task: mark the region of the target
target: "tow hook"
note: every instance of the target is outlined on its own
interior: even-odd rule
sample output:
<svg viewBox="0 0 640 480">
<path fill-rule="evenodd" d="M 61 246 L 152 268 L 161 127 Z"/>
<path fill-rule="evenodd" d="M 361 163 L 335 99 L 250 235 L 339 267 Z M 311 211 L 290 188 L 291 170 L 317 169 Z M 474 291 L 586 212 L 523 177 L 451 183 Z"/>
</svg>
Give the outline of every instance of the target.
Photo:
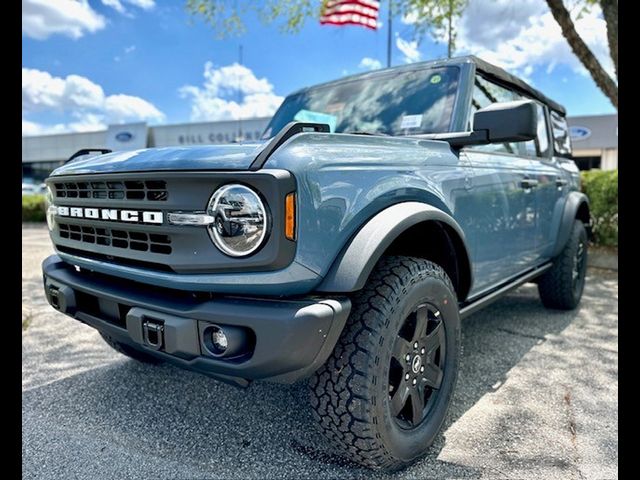
<svg viewBox="0 0 640 480">
<path fill-rule="evenodd" d="M 164 341 L 163 335 L 164 331 L 164 324 L 154 320 L 145 320 L 143 323 L 143 334 L 144 342 L 151 348 L 155 350 L 159 350 L 162 348 Z"/>
<path fill-rule="evenodd" d="M 50 302 L 51 306 L 57 310 L 60 310 L 59 292 L 57 287 L 53 286 L 49 286 L 49 292 Z"/>
</svg>

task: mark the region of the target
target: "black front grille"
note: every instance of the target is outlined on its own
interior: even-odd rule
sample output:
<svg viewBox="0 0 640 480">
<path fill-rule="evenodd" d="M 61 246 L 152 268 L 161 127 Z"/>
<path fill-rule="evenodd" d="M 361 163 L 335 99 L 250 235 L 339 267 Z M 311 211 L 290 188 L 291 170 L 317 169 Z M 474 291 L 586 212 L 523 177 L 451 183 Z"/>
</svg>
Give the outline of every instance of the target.
<svg viewBox="0 0 640 480">
<path fill-rule="evenodd" d="M 289 173 L 281 177 L 267 172 L 215 171 L 150 171 L 84 174 L 51 177 L 47 181 L 57 207 L 68 207 L 68 215 L 57 214 L 55 227 L 51 233 L 53 243 L 63 258 L 67 255 L 123 266 L 181 274 L 200 274 L 279 270 L 285 268 L 295 258 L 296 244 L 284 238 L 284 216 L 279 213 L 286 194 L 296 189 L 295 179 Z M 199 212 L 206 209 L 213 193 L 224 184 L 240 182 L 248 185 L 263 195 L 266 204 L 272 209 L 271 233 L 263 248 L 245 258 L 230 258 L 214 246 L 207 226 L 181 226 L 168 223 L 168 214 L 174 212 Z M 123 210 L 138 212 L 138 219 L 143 218 L 145 212 L 162 212 L 162 223 L 122 220 Z M 107 210 L 117 210 L 118 215 L 109 214 L 102 214 Z"/>
<path fill-rule="evenodd" d="M 120 200 L 132 200 L 165 201 L 169 198 L 165 180 L 118 180 L 116 181 L 93 181 L 71 182 L 60 182 L 54 183 L 55 191 L 55 196 L 59 198 L 86 198 Z"/>
<path fill-rule="evenodd" d="M 84 226 L 72 224 L 65 224 L 59 223 L 59 234 L 61 238 L 73 240 L 84 243 L 94 244 L 138 251 L 165 254 L 171 254 L 172 250 L 170 236 L 162 234 L 140 232 L 104 227 L 100 227 Z"/>
</svg>

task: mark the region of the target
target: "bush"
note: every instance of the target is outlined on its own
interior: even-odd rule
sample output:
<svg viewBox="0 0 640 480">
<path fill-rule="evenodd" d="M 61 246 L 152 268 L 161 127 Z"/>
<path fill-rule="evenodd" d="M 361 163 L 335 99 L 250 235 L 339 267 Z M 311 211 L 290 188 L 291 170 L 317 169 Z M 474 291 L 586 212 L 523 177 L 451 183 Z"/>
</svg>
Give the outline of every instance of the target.
<svg viewBox="0 0 640 480">
<path fill-rule="evenodd" d="M 45 208 L 45 195 L 31 194 L 33 195 L 22 195 L 22 222 L 42 222 L 46 221 Z"/>
<path fill-rule="evenodd" d="M 608 171 L 596 170 L 584 171 L 581 173 L 582 181 L 582 191 L 589 197 L 591 214 L 593 221 L 594 244 L 605 246 L 618 246 L 618 169 Z"/>
</svg>

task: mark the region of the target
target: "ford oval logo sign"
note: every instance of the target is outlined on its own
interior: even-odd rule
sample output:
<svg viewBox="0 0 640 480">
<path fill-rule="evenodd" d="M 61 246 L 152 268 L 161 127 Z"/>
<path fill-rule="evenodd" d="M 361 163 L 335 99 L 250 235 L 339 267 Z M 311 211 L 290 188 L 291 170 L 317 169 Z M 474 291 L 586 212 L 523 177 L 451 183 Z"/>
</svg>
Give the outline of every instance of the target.
<svg viewBox="0 0 640 480">
<path fill-rule="evenodd" d="M 569 130 L 570 130 L 570 135 L 573 140 L 578 141 L 586 139 L 590 137 L 592 133 L 590 129 L 586 127 L 582 126 L 571 126 Z"/>
<path fill-rule="evenodd" d="M 129 132 L 120 132 L 115 135 L 116 140 L 120 141 L 121 142 L 128 142 L 133 138 L 133 134 Z"/>
</svg>

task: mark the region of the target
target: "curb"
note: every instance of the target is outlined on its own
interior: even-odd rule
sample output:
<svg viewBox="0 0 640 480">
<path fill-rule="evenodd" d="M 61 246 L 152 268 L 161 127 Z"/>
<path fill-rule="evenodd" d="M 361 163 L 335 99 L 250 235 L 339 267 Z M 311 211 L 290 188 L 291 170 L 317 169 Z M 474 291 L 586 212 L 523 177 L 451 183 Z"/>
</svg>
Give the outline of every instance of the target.
<svg viewBox="0 0 640 480">
<path fill-rule="evenodd" d="M 613 251 L 605 251 L 598 249 L 590 248 L 588 256 L 588 266 L 593 267 L 605 269 L 618 271 L 618 257 L 617 250 Z"/>
</svg>

